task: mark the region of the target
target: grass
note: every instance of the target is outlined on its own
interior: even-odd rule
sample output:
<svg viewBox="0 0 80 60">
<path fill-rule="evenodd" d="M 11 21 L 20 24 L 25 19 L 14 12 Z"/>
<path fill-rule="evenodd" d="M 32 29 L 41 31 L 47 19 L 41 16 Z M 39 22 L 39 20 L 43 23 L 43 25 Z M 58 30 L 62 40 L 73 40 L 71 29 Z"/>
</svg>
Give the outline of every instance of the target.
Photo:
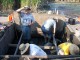
<svg viewBox="0 0 80 60">
<path fill-rule="evenodd" d="M 1 3 L 3 10 L 12 9 L 14 2 L 14 0 L 0 0 L 0 1 L 2 4 Z"/>
<path fill-rule="evenodd" d="M 21 7 L 26 6 L 30 6 L 30 7 L 35 9 L 38 5 L 39 4 L 45 0 L 19 0 L 19 2 L 21 5 Z M 2 7 L 2 10 L 12 9 L 14 5 L 15 1 L 16 0 L 0 0 L 0 3 Z"/>
</svg>

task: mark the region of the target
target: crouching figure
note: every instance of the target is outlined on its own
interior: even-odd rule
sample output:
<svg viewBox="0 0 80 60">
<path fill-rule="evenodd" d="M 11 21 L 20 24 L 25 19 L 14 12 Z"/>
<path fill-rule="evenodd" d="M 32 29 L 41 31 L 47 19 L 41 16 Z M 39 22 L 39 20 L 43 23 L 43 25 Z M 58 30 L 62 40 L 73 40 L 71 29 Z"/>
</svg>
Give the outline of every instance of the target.
<svg viewBox="0 0 80 60">
<path fill-rule="evenodd" d="M 58 54 L 61 55 L 79 55 L 79 47 L 76 45 L 68 42 L 64 42 L 66 43 L 63 43 L 58 46 L 59 48 L 59 50 Z"/>
</svg>

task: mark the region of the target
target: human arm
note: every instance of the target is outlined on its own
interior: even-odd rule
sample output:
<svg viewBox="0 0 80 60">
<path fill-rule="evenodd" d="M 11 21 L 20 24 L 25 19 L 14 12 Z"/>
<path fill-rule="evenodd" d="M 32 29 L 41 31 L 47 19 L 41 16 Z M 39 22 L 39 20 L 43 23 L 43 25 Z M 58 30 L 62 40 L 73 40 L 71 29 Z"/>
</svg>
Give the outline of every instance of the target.
<svg viewBox="0 0 80 60">
<path fill-rule="evenodd" d="M 15 11 L 19 13 L 20 12 L 24 9 L 28 7 L 29 6 L 25 6 Z"/>
<path fill-rule="evenodd" d="M 24 16 L 25 10 L 24 12 L 25 7 L 23 7 L 15 11 L 20 15 L 20 17 Z"/>
<path fill-rule="evenodd" d="M 33 25 L 35 22 L 35 20 L 32 14 L 31 15 L 31 23 L 28 25 Z"/>
<path fill-rule="evenodd" d="M 15 11 L 17 12 L 18 12 L 18 13 L 22 11 L 25 7 L 23 7 Z"/>
<path fill-rule="evenodd" d="M 54 35 L 56 31 L 56 23 L 55 20 L 53 24 L 54 32 L 53 31 Z"/>
</svg>

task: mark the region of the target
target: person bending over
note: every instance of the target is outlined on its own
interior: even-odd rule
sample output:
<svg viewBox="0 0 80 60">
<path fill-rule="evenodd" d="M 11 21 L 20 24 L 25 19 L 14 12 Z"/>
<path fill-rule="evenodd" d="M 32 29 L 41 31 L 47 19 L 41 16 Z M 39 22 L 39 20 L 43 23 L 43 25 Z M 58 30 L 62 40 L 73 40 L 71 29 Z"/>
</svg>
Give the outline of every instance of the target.
<svg viewBox="0 0 80 60">
<path fill-rule="evenodd" d="M 49 20 L 46 20 L 43 24 L 41 28 L 45 39 L 45 43 L 48 41 L 49 42 L 51 38 L 52 36 L 53 38 L 53 33 L 55 36 L 56 24 L 55 20 L 51 19 L 47 19 Z M 54 30 L 53 31 L 53 29 L 54 29 Z"/>
</svg>

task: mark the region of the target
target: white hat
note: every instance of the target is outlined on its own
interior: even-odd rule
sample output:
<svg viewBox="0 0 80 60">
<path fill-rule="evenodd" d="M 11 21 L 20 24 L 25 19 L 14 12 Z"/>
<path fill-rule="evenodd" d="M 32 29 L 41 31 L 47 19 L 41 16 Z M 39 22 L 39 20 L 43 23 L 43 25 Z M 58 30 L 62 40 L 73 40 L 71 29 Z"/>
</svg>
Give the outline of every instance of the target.
<svg viewBox="0 0 80 60">
<path fill-rule="evenodd" d="M 23 42 L 19 47 L 20 52 L 21 50 L 21 56 L 23 54 L 27 51 L 29 47 L 29 43 L 24 44 Z"/>
</svg>

